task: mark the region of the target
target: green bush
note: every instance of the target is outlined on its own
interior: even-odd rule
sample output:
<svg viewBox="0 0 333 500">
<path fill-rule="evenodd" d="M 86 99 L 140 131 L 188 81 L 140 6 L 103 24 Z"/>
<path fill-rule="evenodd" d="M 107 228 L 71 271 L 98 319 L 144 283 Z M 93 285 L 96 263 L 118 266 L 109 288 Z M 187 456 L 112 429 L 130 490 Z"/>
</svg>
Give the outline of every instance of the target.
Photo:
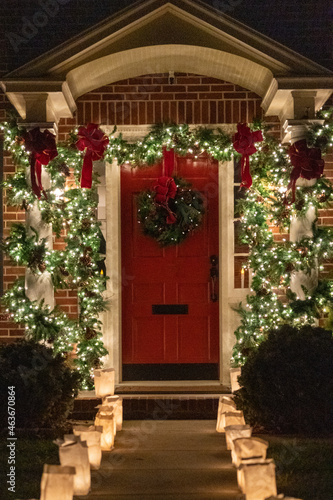
<svg viewBox="0 0 333 500">
<path fill-rule="evenodd" d="M 266 340 L 255 351 L 251 353 L 242 369 L 242 374 L 239 380 L 242 388 L 236 392 L 235 398 L 238 409 L 243 410 L 247 423 L 253 425 L 257 424 L 265 428 L 277 432 L 290 433 L 325 434 L 333 431 L 333 340 L 332 333 L 320 328 L 305 326 L 298 329 L 284 324 L 280 329 L 271 332 Z"/>
<path fill-rule="evenodd" d="M 23 340 L 0 347 L 0 395 L 2 403 L 0 407 L 0 417 L 1 427 L 8 428 L 8 417 L 7 401 L 14 398 L 8 396 L 8 388 L 14 387 L 15 399 L 15 406 L 11 402 L 8 408 L 15 408 L 15 427 L 25 429 L 35 429 L 46 428 L 55 430 L 61 428 L 65 423 L 67 417 L 73 406 L 75 396 L 78 392 L 80 380 L 79 373 L 70 369 L 63 358 L 59 355 L 53 356 L 52 349 L 33 341 Z"/>
</svg>

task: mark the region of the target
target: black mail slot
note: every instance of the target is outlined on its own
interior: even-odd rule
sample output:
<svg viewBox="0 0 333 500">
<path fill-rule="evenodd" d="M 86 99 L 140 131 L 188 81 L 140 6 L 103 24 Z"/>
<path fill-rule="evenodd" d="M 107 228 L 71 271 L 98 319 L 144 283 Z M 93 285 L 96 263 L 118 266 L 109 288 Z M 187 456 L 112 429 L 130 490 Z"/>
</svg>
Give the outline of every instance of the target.
<svg viewBox="0 0 333 500">
<path fill-rule="evenodd" d="M 159 304 L 155 305 L 152 305 L 152 314 L 156 315 L 165 314 L 163 315 L 170 314 L 188 314 L 188 305 L 186 304 Z"/>
</svg>

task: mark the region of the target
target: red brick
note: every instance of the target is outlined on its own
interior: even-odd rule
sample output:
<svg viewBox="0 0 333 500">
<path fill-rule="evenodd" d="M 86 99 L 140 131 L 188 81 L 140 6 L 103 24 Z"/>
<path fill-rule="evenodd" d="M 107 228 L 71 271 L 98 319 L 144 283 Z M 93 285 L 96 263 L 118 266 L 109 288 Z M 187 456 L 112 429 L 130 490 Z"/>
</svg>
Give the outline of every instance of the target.
<svg viewBox="0 0 333 500">
<path fill-rule="evenodd" d="M 197 93 L 191 93 L 187 92 L 189 93 L 179 93 L 175 94 L 175 99 L 178 100 L 196 100 L 198 95 Z"/>
<path fill-rule="evenodd" d="M 167 101 L 162 103 L 162 118 L 163 122 L 169 122 L 170 120 L 169 102 Z"/>
<path fill-rule="evenodd" d="M 252 101 L 248 101 L 247 104 L 247 120 L 250 124 L 253 120 L 254 116 L 254 108 L 255 110 L 254 102 Z"/>
<path fill-rule="evenodd" d="M 146 93 L 157 92 L 161 92 L 162 87 L 159 85 L 146 85 L 144 86 L 138 86 L 138 91 L 141 95 L 141 93 L 145 94 Z"/>
<path fill-rule="evenodd" d="M 88 93 L 78 98 L 78 101 L 97 101 L 101 100 L 101 94 L 99 93 Z"/>
<path fill-rule="evenodd" d="M 204 123 L 202 124 L 209 123 L 209 115 L 208 102 L 206 101 L 201 101 L 201 115 L 202 123 Z"/>
<path fill-rule="evenodd" d="M 161 102 L 155 102 L 154 105 L 154 115 L 155 123 L 160 123 L 162 121 L 161 106 Z"/>
<path fill-rule="evenodd" d="M 19 273 L 19 274 L 24 273 L 25 273 L 25 267 L 17 266 L 14 266 L 10 267 L 5 267 L 4 270 L 4 274 L 7 275 L 13 275 Z"/>
<path fill-rule="evenodd" d="M 108 123 L 110 124 L 114 124 L 116 119 L 115 112 L 115 104 L 114 102 L 110 102 L 107 104 L 108 108 Z"/>
<path fill-rule="evenodd" d="M 147 117 L 147 114 L 146 107 L 149 108 L 152 117 L 154 112 L 153 109 L 153 103 L 147 102 L 139 102 L 139 124 L 144 124 L 149 123 L 153 124 L 154 123 L 154 119 L 152 118 L 152 121 L 149 121 L 150 115 L 148 119 Z"/>
<path fill-rule="evenodd" d="M 162 92 L 169 92 L 173 93 L 178 92 L 186 92 L 186 86 L 182 85 L 163 85 L 162 90 Z"/>
<path fill-rule="evenodd" d="M 191 124 L 193 123 L 193 103 L 191 102 L 186 102 L 186 115 L 185 117 L 186 123 Z"/>
<path fill-rule="evenodd" d="M 77 108 L 76 115 L 76 119 L 79 124 L 83 124 L 84 122 L 84 117 L 83 119 L 84 111 L 84 106 L 82 102 L 77 102 Z"/>
<path fill-rule="evenodd" d="M 246 99 L 246 93 L 236 92 L 224 92 L 223 96 L 224 96 L 225 99 Z"/>
<path fill-rule="evenodd" d="M 18 214 L 16 213 L 4 213 L 3 215 L 3 219 L 5 220 L 16 221 L 17 219 Z"/>
<path fill-rule="evenodd" d="M 180 102 L 176 103 L 178 104 L 178 123 L 185 123 L 185 103 L 180 101 Z"/>
<path fill-rule="evenodd" d="M 194 118 L 193 120 L 195 124 L 201 124 L 201 105 L 200 101 L 195 101 L 194 104 Z"/>
<path fill-rule="evenodd" d="M 187 87 L 187 91 L 190 92 L 208 92 L 211 90 L 210 85 L 188 85 Z"/>
<path fill-rule="evenodd" d="M 8 336 L 10 331 L 10 330 L 4 328 L 0 328 L 0 336 L 3 337 Z M 0 325 L 1 327 L 4 325 Z"/>
<path fill-rule="evenodd" d="M 201 82 L 201 77 L 195 77 L 181 76 L 177 76 L 176 79 L 176 83 L 179 84 L 200 84 Z"/>
<path fill-rule="evenodd" d="M 260 103 L 258 100 L 255 104 L 255 117 L 257 118 L 261 118 L 263 115 L 263 110 L 260 105 Z"/>
<path fill-rule="evenodd" d="M 244 123 L 248 121 L 247 114 L 247 101 L 241 101 L 240 106 L 241 106 L 240 113 L 240 120 L 243 124 Z"/>
<path fill-rule="evenodd" d="M 91 106 L 92 108 L 91 103 L 87 102 L 85 102 L 84 105 L 84 124 L 91 123 L 92 119 Z"/>
<path fill-rule="evenodd" d="M 115 85 L 114 88 L 114 92 L 119 93 L 131 93 L 129 92 L 137 93 L 137 86 L 125 85 Z"/>
<path fill-rule="evenodd" d="M 177 105 L 176 101 L 171 101 L 170 104 L 170 120 L 175 123 L 177 123 Z"/>
<path fill-rule="evenodd" d="M 224 105 L 224 101 L 219 101 L 218 104 L 218 115 L 217 122 L 220 123 L 224 123 L 225 119 Z"/>
<path fill-rule="evenodd" d="M 137 105 L 132 105 L 131 110 L 131 124 L 136 125 L 138 125 L 139 121 L 139 114 L 138 103 L 134 103 Z"/>
<path fill-rule="evenodd" d="M 199 99 L 204 99 L 202 100 L 211 99 L 216 99 L 217 100 L 222 99 L 222 93 L 206 92 L 208 93 L 199 93 Z"/>
<path fill-rule="evenodd" d="M 231 105 L 231 101 L 225 101 L 225 122 L 228 123 L 232 123 L 232 116 Z"/>
<path fill-rule="evenodd" d="M 107 103 L 105 102 L 101 102 L 100 105 L 100 123 L 102 124 L 106 124 L 108 123 L 107 114 Z"/>
<path fill-rule="evenodd" d="M 24 337 L 25 330 L 24 332 L 23 328 L 22 330 L 14 330 L 9 332 L 11 333 L 9 333 L 12 338 L 13 336 L 13 340 L 15 340 L 15 338 L 20 338 Z"/>
<path fill-rule="evenodd" d="M 7 276 L 3 276 L 3 282 L 6 283 L 10 283 L 14 282 L 17 278 L 17 275 L 7 275 L 9 276 L 5 275 Z"/>
<path fill-rule="evenodd" d="M 128 101 L 138 101 L 149 100 L 149 99 L 152 94 L 146 93 L 142 93 L 138 94 L 138 93 L 136 94 L 125 94 L 125 99 Z"/>
<path fill-rule="evenodd" d="M 130 103 L 124 102 L 123 104 L 122 102 L 123 110 L 123 123 L 127 125 L 129 125 L 131 122 L 131 109 L 132 105 Z M 137 105 L 137 103 L 134 104 Z"/>
<path fill-rule="evenodd" d="M 233 122 L 236 123 L 240 122 L 240 105 L 239 101 L 233 101 L 232 110 Z"/>
<path fill-rule="evenodd" d="M 75 298 L 64 298 L 56 297 L 56 303 L 59 305 L 69 306 L 72 305 L 77 305 L 77 299 Z"/>
<path fill-rule="evenodd" d="M 224 92 L 230 91 L 234 91 L 235 89 L 234 85 L 228 84 L 214 84 L 210 86 L 210 90 L 213 91 L 226 91 Z"/>
<path fill-rule="evenodd" d="M 174 96 L 174 94 L 170 93 L 164 93 L 160 92 L 162 93 L 155 93 L 147 94 L 146 98 L 154 101 L 167 100 L 173 100 Z"/>
<path fill-rule="evenodd" d="M 102 94 L 102 100 L 110 101 L 110 100 L 114 101 L 118 100 L 120 101 L 125 99 L 125 96 L 126 95 L 117 93 L 118 94 L 112 93 L 113 94 L 109 93 L 111 94 Z"/>
<path fill-rule="evenodd" d="M 98 124 L 100 124 L 100 110 L 99 103 L 95 102 L 93 103 L 92 104 L 92 122 Z"/>
<path fill-rule="evenodd" d="M 202 83 L 205 84 L 220 84 L 221 82 L 221 80 L 211 77 L 202 77 Z"/>
<path fill-rule="evenodd" d="M 218 123 L 217 122 L 217 109 L 216 102 L 214 101 L 210 101 L 209 105 L 210 111 L 210 119 L 209 123 L 212 124 Z"/>
<path fill-rule="evenodd" d="M 152 83 L 153 83 L 161 85 L 165 84 L 165 85 L 169 83 L 169 78 L 165 76 L 161 75 L 162 76 L 154 76 L 154 78 L 152 78 Z"/>
</svg>

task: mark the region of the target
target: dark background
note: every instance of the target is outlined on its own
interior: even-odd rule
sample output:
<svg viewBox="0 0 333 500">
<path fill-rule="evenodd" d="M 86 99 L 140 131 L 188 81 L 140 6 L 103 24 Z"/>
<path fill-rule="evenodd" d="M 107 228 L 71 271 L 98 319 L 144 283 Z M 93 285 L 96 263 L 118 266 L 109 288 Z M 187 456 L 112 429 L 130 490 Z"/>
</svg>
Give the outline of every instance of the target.
<svg viewBox="0 0 333 500">
<path fill-rule="evenodd" d="M 120 10 L 136 3 L 132 0 L 0 0 L 0 40 L 1 44 L 0 71 L 2 75 L 14 69 L 94 25 Z M 333 70 L 332 57 L 333 36 L 332 31 L 333 4 L 331 0 L 201 0 L 205 4 L 210 5 L 317 62 Z M 42 11 L 41 4 L 50 5 L 50 9 L 54 11 L 54 5 L 58 5 L 58 12 L 48 16 L 45 25 L 38 27 L 38 33 L 19 45 L 19 49 L 15 51 L 10 42 L 10 36 L 22 36 L 24 23 L 28 23 L 35 19 L 36 13 Z M 43 25 L 43 18 L 37 15 Z"/>
</svg>

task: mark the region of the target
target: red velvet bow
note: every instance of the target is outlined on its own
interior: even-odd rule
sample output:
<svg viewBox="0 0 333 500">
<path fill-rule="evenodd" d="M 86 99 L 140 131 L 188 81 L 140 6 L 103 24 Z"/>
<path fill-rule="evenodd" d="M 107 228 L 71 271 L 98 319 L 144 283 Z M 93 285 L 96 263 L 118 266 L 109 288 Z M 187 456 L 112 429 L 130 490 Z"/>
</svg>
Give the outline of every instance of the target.
<svg viewBox="0 0 333 500">
<path fill-rule="evenodd" d="M 320 148 L 308 148 L 305 138 L 296 142 L 289 148 L 289 156 L 293 169 L 291 173 L 291 179 L 288 186 L 288 189 L 292 189 L 292 204 L 295 200 L 296 181 L 300 177 L 310 180 L 310 179 L 319 178 L 323 173 L 324 165 L 324 161 L 321 157 L 321 152 Z"/>
<path fill-rule="evenodd" d="M 90 123 L 86 127 L 80 127 L 78 133 L 79 140 L 76 143 L 77 148 L 81 151 L 87 150 L 86 151 L 84 158 L 81 176 L 81 188 L 91 188 L 92 184 L 92 177 L 93 161 L 102 159 L 109 141 L 108 137 L 100 130 L 96 124 Z"/>
<path fill-rule="evenodd" d="M 41 196 L 41 192 L 46 198 L 46 194 L 43 188 L 41 179 L 42 165 L 46 165 L 58 155 L 55 139 L 55 137 L 49 130 L 40 131 L 39 126 L 26 133 L 24 137 L 26 150 L 30 152 L 30 166 L 31 186 L 34 193 L 40 200 Z"/>
<path fill-rule="evenodd" d="M 238 153 L 242 154 L 241 163 L 241 174 L 242 178 L 241 187 L 251 188 L 252 183 L 252 179 L 250 171 L 250 167 L 249 156 L 255 153 L 257 150 L 254 143 L 263 141 L 262 131 L 251 131 L 247 125 L 242 123 L 238 123 L 237 128 L 238 132 L 234 135 L 233 142 L 233 147 Z"/>
<path fill-rule="evenodd" d="M 174 180 L 171 176 L 174 166 L 175 161 L 175 157 L 174 150 L 170 149 L 169 151 L 164 148 L 163 153 L 164 172 L 166 175 L 158 178 L 158 184 L 154 187 L 156 194 L 154 199 L 156 204 L 161 205 L 168 211 L 168 215 L 166 221 L 168 224 L 172 224 L 176 222 L 176 218 L 168 205 L 169 198 L 174 199 L 177 192 L 177 188 Z"/>
</svg>

